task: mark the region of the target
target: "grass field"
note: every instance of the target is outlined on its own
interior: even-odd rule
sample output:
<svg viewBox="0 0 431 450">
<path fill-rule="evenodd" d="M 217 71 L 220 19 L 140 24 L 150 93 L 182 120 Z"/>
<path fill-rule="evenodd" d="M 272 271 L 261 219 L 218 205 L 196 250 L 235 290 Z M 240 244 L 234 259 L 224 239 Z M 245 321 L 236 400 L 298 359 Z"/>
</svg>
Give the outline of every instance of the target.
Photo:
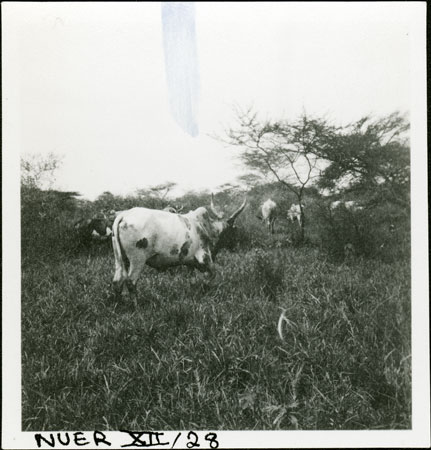
<svg viewBox="0 0 431 450">
<path fill-rule="evenodd" d="M 140 302 L 137 311 L 126 294 L 120 303 L 110 298 L 110 285 L 113 273 L 113 258 L 110 251 L 97 251 L 92 254 L 24 264 L 22 275 L 22 310 L 23 430 L 214 429 L 403 429 L 411 427 L 410 296 L 410 261 L 386 263 L 358 258 L 348 264 L 334 264 L 313 248 L 272 248 L 221 252 L 217 260 L 218 272 L 216 279 L 209 285 L 203 275 L 180 267 L 161 274 L 149 268 L 142 276 L 138 285 Z M 277 324 L 282 308 L 290 322 L 284 326 L 284 341 L 277 334 Z"/>
</svg>

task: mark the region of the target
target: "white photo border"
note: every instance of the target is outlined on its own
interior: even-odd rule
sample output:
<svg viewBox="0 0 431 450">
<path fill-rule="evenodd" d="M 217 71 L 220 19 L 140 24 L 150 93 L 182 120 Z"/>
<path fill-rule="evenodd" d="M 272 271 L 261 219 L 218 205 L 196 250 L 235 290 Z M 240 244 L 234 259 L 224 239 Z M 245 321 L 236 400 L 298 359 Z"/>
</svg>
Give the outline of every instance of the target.
<svg viewBox="0 0 431 450">
<path fill-rule="evenodd" d="M 280 448 L 389 447 L 393 448 L 414 447 L 426 447 L 430 446 L 429 333 L 428 237 L 427 142 L 426 61 L 426 2 L 381 2 L 379 7 L 384 8 L 387 4 L 397 3 L 404 9 L 406 21 L 410 24 L 411 60 L 411 155 L 412 273 L 412 430 L 370 431 L 227 431 L 207 430 L 217 432 L 220 448 Z M 21 432 L 21 342 L 20 277 L 20 169 L 19 165 L 20 145 L 20 112 L 19 108 L 20 94 L 15 76 L 16 67 L 14 60 L 19 51 L 16 41 L 8 39 L 10 21 L 17 20 L 17 11 L 10 1 L 2 4 L 2 69 L 3 91 L 2 102 L 3 114 L 2 217 L 3 272 L 2 371 L 2 449 L 38 449 L 33 432 Z M 112 444 L 111 448 L 118 448 L 128 442 L 120 432 L 103 432 Z M 169 430 L 163 437 L 172 442 L 178 432 Z M 102 445 L 98 447 L 89 444 L 84 448 L 110 448 Z M 71 443 L 67 448 L 82 448 Z M 202 443 L 201 448 L 209 448 L 208 443 Z M 205 432 L 195 430 L 201 437 Z M 181 430 L 185 435 L 189 430 Z M 44 444 L 41 448 L 51 448 Z M 44 437 L 50 432 L 43 432 Z"/>
</svg>

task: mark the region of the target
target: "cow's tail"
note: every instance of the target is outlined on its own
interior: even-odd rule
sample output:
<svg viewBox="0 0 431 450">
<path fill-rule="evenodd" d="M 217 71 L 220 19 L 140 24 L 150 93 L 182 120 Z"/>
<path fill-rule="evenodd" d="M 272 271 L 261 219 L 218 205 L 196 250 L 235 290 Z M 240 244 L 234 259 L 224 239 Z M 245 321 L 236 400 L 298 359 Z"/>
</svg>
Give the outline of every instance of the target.
<svg viewBox="0 0 431 450">
<path fill-rule="evenodd" d="M 127 256 L 121 243 L 119 230 L 119 226 L 123 219 L 122 215 L 120 213 L 115 219 L 112 229 L 112 242 L 115 259 L 116 263 L 120 265 L 123 272 L 126 272 L 128 269 L 130 264 Z"/>
</svg>

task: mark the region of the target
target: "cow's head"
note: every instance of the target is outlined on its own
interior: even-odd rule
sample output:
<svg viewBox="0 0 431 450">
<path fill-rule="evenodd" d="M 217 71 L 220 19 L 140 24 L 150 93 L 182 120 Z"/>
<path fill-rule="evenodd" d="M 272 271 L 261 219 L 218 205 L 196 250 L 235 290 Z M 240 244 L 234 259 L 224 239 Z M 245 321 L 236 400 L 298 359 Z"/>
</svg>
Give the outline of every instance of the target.
<svg viewBox="0 0 431 450">
<path fill-rule="evenodd" d="M 237 230 L 234 224 L 236 219 L 246 206 L 247 201 L 246 197 L 240 207 L 228 218 L 224 220 L 224 214 L 220 212 L 215 208 L 214 203 L 214 197 L 212 193 L 211 199 L 211 203 L 210 207 L 211 211 L 215 217 L 215 220 L 213 220 L 213 228 L 217 230 L 218 236 L 213 247 L 212 251 L 213 253 L 213 258 L 221 248 L 227 248 L 232 249 L 234 244 L 236 240 L 236 234 Z"/>
</svg>

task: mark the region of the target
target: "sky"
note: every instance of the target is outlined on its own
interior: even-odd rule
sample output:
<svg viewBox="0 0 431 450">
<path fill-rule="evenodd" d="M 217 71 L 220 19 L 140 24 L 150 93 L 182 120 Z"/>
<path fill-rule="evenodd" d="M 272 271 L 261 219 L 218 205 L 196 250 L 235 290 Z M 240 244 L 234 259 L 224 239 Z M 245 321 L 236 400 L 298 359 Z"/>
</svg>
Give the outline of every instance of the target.
<svg viewBox="0 0 431 450">
<path fill-rule="evenodd" d="M 245 173 L 237 158 L 238 150 L 214 139 L 213 135 L 224 136 L 227 128 L 235 125 L 234 104 L 244 109 L 252 105 L 261 118 L 284 119 L 295 118 L 304 111 L 312 115 L 324 115 L 336 124 L 344 124 L 370 114 L 380 116 L 397 111 L 410 112 L 411 31 L 416 22 L 409 3 L 306 3 L 268 2 L 236 3 L 196 2 L 194 9 L 198 94 L 195 111 L 198 133 L 193 136 L 182 128 L 171 112 L 172 107 L 165 62 L 161 2 L 87 3 L 70 2 L 48 3 L 6 3 L 2 6 L 3 37 L 7 39 L 7 81 L 4 100 L 14 103 L 14 109 L 10 116 L 17 133 L 17 150 L 22 153 L 59 154 L 62 159 L 55 186 L 60 189 L 77 191 L 90 200 L 105 191 L 123 195 L 167 181 L 178 182 L 177 193 L 191 189 L 213 189 Z"/>
</svg>

